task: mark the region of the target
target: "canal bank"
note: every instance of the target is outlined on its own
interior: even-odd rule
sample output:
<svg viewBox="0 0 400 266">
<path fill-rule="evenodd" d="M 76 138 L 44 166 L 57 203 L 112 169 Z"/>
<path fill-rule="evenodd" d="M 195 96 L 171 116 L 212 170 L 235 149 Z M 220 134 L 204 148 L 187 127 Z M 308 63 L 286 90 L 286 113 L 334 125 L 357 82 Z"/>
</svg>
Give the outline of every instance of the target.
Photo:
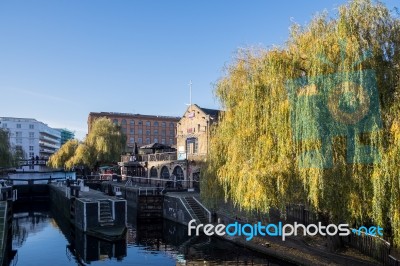
<svg viewBox="0 0 400 266">
<path fill-rule="evenodd" d="M 92 238 L 85 233 L 78 235 L 63 216 L 56 216 L 58 209 L 44 208 L 44 203 L 36 204 L 32 203 L 20 210 L 16 209 L 13 223 L 15 228 L 13 232 L 14 236 L 13 248 L 17 251 L 17 255 L 10 265 L 82 265 L 89 264 L 95 266 L 99 265 L 103 266 L 144 265 L 150 266 L 203 265 L 253 265 L 257 266 L 266 265 L 275 266 L 291 265 L 264 255 L 219 239 L 207 237 L 203 235 L 198 237 L 189 237 L 185 226 L 163 219 L 152 223 L 128 220 L 126 238 L 123 242 L 111 242 Z M 130 207 L 127 213 L 131 213 Z"/>
<path fill-rule="evenodd" d="M 190 192 L 173 192 L 150 187 L 140 187 L 118 182 L 108 182 L 102 186 L 108 193 L 118 191 L 122 197 L 126 198 L 129 206 L 133 207 L 135 217 L 159 218 L 161 217 L 181 224 L 185 226 L 192 220 L 196 220 L 197 224 L 215 223 L 218 221 L 226 225 L 233 222 L 245 223 L 250 222 L 249 218 L 238 213 L 227 213 L 226 209 L 218 210 L 212 215 L 200 202 L 198 193 Z M 272 237 L 256 237 L 250 241 L 246 241 L 244 236 L 231 237 L 222 235 L 221 239 L 232 243 L 279 259 L 288 263 L 292 263 L 298 265 L 380 265 L 380 262 L 362 254 L 353 248 L 344 248 L 336 251 L 332 251 L 328 249 L 327 239 L 315 237 L 290 237 L 285 241 Z M 161 200 L 155 201 L 154 196 L 158 196 Z M 154 212 L 158 215 L 153 216 Z"/>
</svg>

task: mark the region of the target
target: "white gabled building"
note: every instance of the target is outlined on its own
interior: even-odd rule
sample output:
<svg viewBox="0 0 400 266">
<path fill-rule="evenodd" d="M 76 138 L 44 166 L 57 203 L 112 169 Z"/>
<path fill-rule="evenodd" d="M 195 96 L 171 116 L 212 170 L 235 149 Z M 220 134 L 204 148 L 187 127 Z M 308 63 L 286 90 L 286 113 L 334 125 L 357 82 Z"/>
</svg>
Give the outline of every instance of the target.
<svg viewBox="0 0 400 266">
<path fill-rule="evenodd" d="M 46 165 L 43 163 L 37 163 L 37 159 L 47 159 L 61 147 L 61 132 L 48 126 L 48 125 L 35 119 L 25 118 L 0 117 L 0 127 L 3 129 L 8 130 L 10 138 L 10 143 L 12 147 L 22 150 L 26 159 L 32 160 L 32 157 L 36 163 L 29 163 L 21 167 L 21 170 L 32 171 L 40 171 L 46 169 Z"/>
</svg>

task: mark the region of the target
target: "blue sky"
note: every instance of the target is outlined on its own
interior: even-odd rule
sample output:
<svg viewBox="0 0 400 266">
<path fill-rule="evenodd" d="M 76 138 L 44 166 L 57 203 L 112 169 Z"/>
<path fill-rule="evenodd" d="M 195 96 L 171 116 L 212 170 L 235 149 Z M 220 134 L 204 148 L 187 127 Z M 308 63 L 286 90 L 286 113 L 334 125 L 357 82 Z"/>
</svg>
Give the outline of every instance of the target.
<svg viewBox="0 0 400 266">
<path fill-rule="evenodd" d="M 82 139 L 87 132 L 87 119 L 89 112 L 116 112 L 181 116 L 189 100 L 189 79 L 193 82 L 192 101 L 203 107 L 218 108 L 218 103 L 213 94 L 213 86 L 223 74 L 224 66 L 232 62 L 238 48 L 253 46 L 267 47 L 284 44 L 292 21 L 305 25 L 316 13 L 326 9 L 333 15 L 337 7 L 345 2 L 340 0 L 306 1 L 153 1 L 104 0 L 14 1 L 0 1 L 0 116 L 35 118 L 54 127 L 63 127 L 75 131 L 78 138 Z M 389 9 L 395 5 L 396 0 L 386 0 Z"/>
</svg>

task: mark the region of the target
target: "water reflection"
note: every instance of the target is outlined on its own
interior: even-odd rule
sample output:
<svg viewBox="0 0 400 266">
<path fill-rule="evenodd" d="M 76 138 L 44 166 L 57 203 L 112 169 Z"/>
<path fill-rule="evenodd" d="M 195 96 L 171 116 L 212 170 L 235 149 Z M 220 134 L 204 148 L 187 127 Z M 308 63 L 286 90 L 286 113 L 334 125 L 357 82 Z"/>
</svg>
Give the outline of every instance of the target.
<svg viewBox="0 0 400 266">
<path fill-rule="evenodd" d="M 132 219 L 129 221 L 126 240 L 115 242 L 108 242 L 89 236 L 77 230 L 63 217 L 56 212 L 51 212 L 48 206 L 40 205 L 25 206 L 23 209 L 15 208 L 13 224 L 13 248 L 19 250 L 11 265 L 87 265 L 180 265 L 286 265 L 259 254 L 222 240 L 203 236 L 195 237 L 188 237 L 186 227 L 166 220 L 154 221 L 136 221 Z"/>
<path fill-rule="evenodd" d="M 134 235 L 128 238 L 128 243 L 132 239 L 136 239 L 132 244 L 141 246 L 150 252 L 155 250 L 164 252 L 174 258 L 177 265 L 289 265 L 272 259 L 262 254 L 254 252 L 226 241 L 212 237 L 208 237 L 203 235 L 195 237 L 189 237 L 187 233 L 187 227 L 167 220 L 163 220 L 158 223 L 137 222 L 136 227 L 129 230 Z"/>
</svg>

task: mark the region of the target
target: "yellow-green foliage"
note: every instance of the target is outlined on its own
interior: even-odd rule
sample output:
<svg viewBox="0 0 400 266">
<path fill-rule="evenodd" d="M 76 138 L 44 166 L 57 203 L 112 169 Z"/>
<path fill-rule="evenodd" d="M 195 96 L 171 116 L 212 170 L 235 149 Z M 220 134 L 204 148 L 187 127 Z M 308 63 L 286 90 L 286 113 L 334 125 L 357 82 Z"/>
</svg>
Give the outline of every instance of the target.
<svg viewBox="0 0 400 266">
<path fill-rule="evenodd" d="M 68 141 L 57 151 L 57 153 L 50 157 L 48 163 L 49 166 L 53 168 L 62 168 L 69 164 L 67 164 L 67 163 L 75 153 L 77 148 L 78 148 L 79 142 L 79 141 L 75 139 L 72 139 Z M 69 168 L 71 167 L 66 167 Z"/>
<path fill-rule="evenodd" d="M 395 244 L 400 244 L 400 139 L 400 103 L 398 99 L 400 80 L 400 23 L 397 15 L 390 13 L 383 4 L 364 0 L 357 0 L 340 7 L 336 16 L 332 19 L 326 14 L 318 15 L 305 27 L 292 25 L 289 39 L 284 46 L 263 50 L 248 49 L 239 51 L 237 59 L 227 69 L 227 74 L 216 84 L 216 95 L 225 111 L 212 137 L 207 167 L 203 175 L 202 185 L 220 185 L 224 195 L 243 209 L 267 211 L 271 206 L 281 207 L 290 202 L 305 202 L 315 209 L 329 214 L 333 222 L 346 221 L 352 224 L 360 224 L 371 220 L 376 223 L 387 228 L 391 225 Z M 333 153 L 334 163 L 332 168 L 299 168 L 297 158 L 302 152 L 322 146 L 318 141 L 295 141 L 293 137 L 290 103 L 285 85 L 288 80 L 298 78 L 304 75 L 311 77 L 339 73 L 360 72 L 367 69 L 375 69 L 383 125 L 382 129 L 370 134 L 362 140 L 364 144 L 376 147 L 382 156 L 380 164 L 349 164 L 346 160 L 346 138 L 339 136 L 333 139 Z M 216 189 L 201 188 L 204 198 L 216 197 Z M 316 124 L 311 123 L 308 127 L 297 129 L 304 133 L 315 128 Z M 312 120 L 314 115 L 303 110 L 294 110 Z M 365 51 L 371 51 L 372 57 L 365 57 Z"/>
<path fill-rule="evenodd" d="M 117 162 L 121 153 L 126 140 L 125 136 L 122 135 L 117 125 L 114 125 L 111 120 L 104 117 L 95 120 L 92 125 L 91 130 L 86 139 L 81 144 L 76 140 L 71 140 L 64 144 L 55 154 L 50 157 L 49 164 L 50 167 L 58 168 L 63 167 L 70 169 L 77 165 L 83 165 L 93 167 L 98 162 Z"/>
</svg>

